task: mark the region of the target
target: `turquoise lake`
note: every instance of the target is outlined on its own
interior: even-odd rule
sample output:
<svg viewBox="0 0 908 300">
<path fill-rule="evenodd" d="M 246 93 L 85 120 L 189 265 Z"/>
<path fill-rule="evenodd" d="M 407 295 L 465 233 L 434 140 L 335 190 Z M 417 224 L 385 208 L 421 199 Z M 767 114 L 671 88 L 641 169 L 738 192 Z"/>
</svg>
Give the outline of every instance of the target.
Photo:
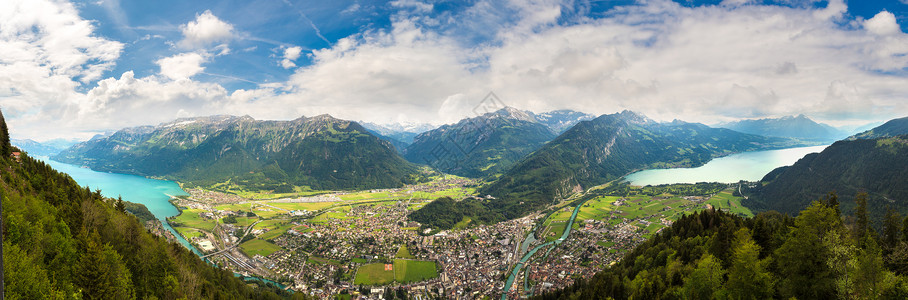
<svg viewBox="0 0 908 300">
<path fill-rule="evenodd" d="M 101 189 L 101 193 L 106 197 L 115 198 L 121 196 L 123 200 L 138 203 L 144 204 L 154 216 L 161 221 L 164 227 L 175 235 L 180 243 L 198 254 L 199 252 L 180 236 L 166 221 L 167 217 L 176 216 L 180 212 L 168 200 L 173 196 L 189 195 L 176 183 L 171 181 L 152 179 L 134 175 L 100 172 L 74 165 L 59 162 L 43 157 L 38 157 L 53 168 L 69 175 L 82 187 L 89 186 L 92 190 Z"/>
<path fill-rule="evenodd" d="M 694 168 L 656 169 L 639 171 L 625 177 L 628 181 L 636 185 L 650 185 L 684 183 L 709 182 L 734 183 L 741 180 L 752 181 L 757 181 L 774 169 L 778 167 L 791 165 L 807 154 L 819 152 L 825 149 L 828 145 L 819 146 L 803 147 L 774 150 L 745 152 L 714 159 L 702 166 Z"/>
</svg>

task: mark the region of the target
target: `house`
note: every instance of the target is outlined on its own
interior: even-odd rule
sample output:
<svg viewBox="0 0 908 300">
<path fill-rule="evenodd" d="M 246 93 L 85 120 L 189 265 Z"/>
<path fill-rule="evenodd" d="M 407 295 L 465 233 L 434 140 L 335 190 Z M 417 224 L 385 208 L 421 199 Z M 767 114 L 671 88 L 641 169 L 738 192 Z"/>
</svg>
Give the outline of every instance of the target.
<svg viewBox="0 0 908 300">
<path fill-rule="evenodd" d="M 21 152 L 12 152 L 11 155 L 17 162 L 21 161 Z"/>
</svg>

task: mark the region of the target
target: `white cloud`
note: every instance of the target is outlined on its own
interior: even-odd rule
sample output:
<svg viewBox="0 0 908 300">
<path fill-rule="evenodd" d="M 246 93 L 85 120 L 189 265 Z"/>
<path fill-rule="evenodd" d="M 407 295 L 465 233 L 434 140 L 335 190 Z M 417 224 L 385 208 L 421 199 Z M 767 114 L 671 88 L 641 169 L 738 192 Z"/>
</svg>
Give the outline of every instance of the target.
<svg viewBox="0 0 908 300">
<path fill-rule="evenodd" d="M 284 48 L 283 59 L 281 62 L 282 68 L 289 69 L 297 66 L 294 61 L 298 59 L 301 55 L 302 48 L 298 46 L 294 46 L 292 47 Z"/>
<path fill-rule="evenodd" d="M 597 114 L 632 109 L 662 120 L 680 119 L 709 123 L 744 117 L 761 117 L 803 113 L 821 119 L 852 123 L 908 115 L 908 90 L 902 70 L 908 67 L 908 37 L 892 30 L 893 21 L 883 14 L 863 22 L 842 22 L 847 10 L 843 2 L 834 0 L 824 8 L 772 6 L 756 4 L 685 7 L 668 0 L 654 0 L 617 8 L 601 18 L 581 17 L 566 21 L 561 3 L 542 1 L 509 1 L 496 16 L 509 15 L 514 18 L 490 29 L 489 40 L 477 46 L 449 30 L 470 19 L 451 14 L 431 21 L 411 10 L 392 17 L 391 29 L 366 31 L 337 41 L 331 47 L 312 51 L 309 65 L 298 67 L 287 81 L 262 84 L 255 88 L 230 92 L 216 84 L 198 82 L 188 78 L 203 71 L 205 62 L 230 48 L 198 50 L 157 60 L 162 76 L 135 78 L 132 72 L 99 81 L 97 88 L 81 93 L 74 78 L 98 68 L 105 70 L 114 59 L 76 65 L 59 64 L 60 72 L 33 55 L 28 31 L 10 31 L 0 48 L 0 105 L 20 112 L 13 124 L 29 134 L 47 134 L 53 128 L 71 128 L 77 131 L 105 130 L 172 120 L 176 115 L 248 114 L 261 119 L 288 119 L 327 113 L 343 118 L 370 121 L 452 122 L 472 114 L 471 110 L 491 90 L 507 105 L 538 111 L 568 108 Z M 294 68 L 303 48 L 290 47 L 277 54 L 281 67 Z M 196 38 L 207 47 L 227 40 Z M 85 54 L 77 45 L 62 50 Z M 189 24 L 202 24 L 206 12 Z M 400 1 L 396 5 L 420 5 L 416 2 Z M 478 6 L 493 7 L 481 1 Z"/>
<path fill-rule="evenodd" d="M 400 8 L 412 9 L 416 11 L 424 13 L 433 11 L 434 6 L 432 4 L 423 2 L 416 0 L 396 0 L 388 3 L 393 7 Z"/>
<path fill-rule="evenodd" d="M 180 26 L 184 39 L 179 42 L 179 46 L 190 49 L 199 48 L 210 45 L 217 42 L 226 42 L 233 38 L 234 34 L 234 29 L 232 25 L 221 20 L 214 15 L 209 9 L 204 12 L 197 15 L 195 20 Z"/>
<path fill-rule="evenodd" d="M 896 21 L 895 15 L 890 12 L 886 11 L 882 11 L 876 15 L 872 18 L 864 21 L 863 25 L 865 29 L 872 33 L 879 35 L 892 35 L 896 34 L 901 33 L 901 29 Z"/>
<path fill-rule="evenodd" d="M 161 74 L 175 80 L 180 79 L 187 79 L 205 70 L 201 65 L 207 61 L 207 55 L 194 52 L 183 53 L 157 60 L 155 63 L 159 65 L 161 70 Z"/>
</svg>

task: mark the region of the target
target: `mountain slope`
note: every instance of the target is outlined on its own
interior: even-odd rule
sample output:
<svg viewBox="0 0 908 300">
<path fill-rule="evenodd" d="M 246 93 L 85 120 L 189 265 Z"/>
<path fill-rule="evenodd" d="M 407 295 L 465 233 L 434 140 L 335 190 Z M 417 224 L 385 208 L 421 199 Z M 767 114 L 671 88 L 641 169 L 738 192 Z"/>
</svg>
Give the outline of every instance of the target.
<svg viewBox="0 0 908 300">
<path fill-rule="evenodd" d="M 403 151 L 405 158 L 412 162 L 426 164 L 445 172 L 468 177 L 481 177 L 504 172 L 516 162 L 556 136 L 545 125 L 541 124 L 530 114 L 510 107 L 481 116 L 462 120 L 455 124 L 445 125 L 418 135 L 412 144 Z"/>
<path fill-rule="evenodd" d="M 852 140 L 857 139 L 871 139 L 895 136 L 908 134 L 908 117 L 903 117 L 905 118 L 893 119 L 877 127 L 850 137 L 848 139 Z"/>
<path fill-rule="evenodd" d="M 853 140 L 836 142 L 819 153 L 809 154 L 791 166 L 779 168 L 768 174 L 761 180 L 763 184 L 752 191 L 750 197 L 744 204 L 755 210 L 773 210 L 793 214 L 807 206 L 811 201 L 822 198 L 827 192 L 837 191 L 844 214 L 848 214 L 854 206 L 854 196 L 861 191 L 869 193 L 868 204 L 871 216 L 879 219 L 885 212 L 887 205 L 903 213 L 908 213 L 908 146 L 908 135 L 890 138 Z"/>
<path fill-rule="evenodd" d="M 778 118 L 771 118 L 747 120 L 742 120 L 718 125 L 718 127 L 726 128 L 741 132 L 765 136 L 786 137 L 809 140 L 826 141 L 833 141 L 843 138 L 848 135 L 828 125 L 817 123 L 802 114 L 797 116 L 789 116 Z"/>
<path fill-rule="evenodd" d="M 592 120 L 579 123 L 523 160 L 494 182 L 478 191 L 483 195 L 488 194 L 500 199 L 489 203 L 493 210 L 502 212 L 507 219 L 518 217 L 552 203 L 575 192 L 619 178 L 635 170 L 650 168 L 681 167 L 690 167 L 702 165 L 714 157 L 738 152 L 781 148 L 793 145 L 791 140 L 782 138 L 771 138 L 736 132 L 728 129 L 711 128 L 704 125 L 677 121 L 670 123 L 660 124 L 632 112 L 626 111 L 618 114 L 604 115 Z"/>
<path fill-rule="evenodd" d="M 202 186 L 217 187 L 227 183 L 247 189 L 287 192 L 292 190 L 291 185 L 316 189 L 334 189 L 396 187 L 413 181 L 417 169 L 398 155 L 389 143 L 369 134 L 366 129 L 354 122 L 336 119 L 327 115 L 305 118 L 289 121 L 258 121 L 248 117 L 221 116 L 181 119 L 155 127 L 147 126 L 123 129 L 110 136 L 91 140 L 77 145 L 53 157 L 58 161 L 89 166 L 95 170 L 163 177 Z"/>
<path fill-rule="evenodd" d="M 374 135 L 384 140 L 391 142 L 400 154 L 408 146 L 413 143 L 416 136 L 421 133 L 434 129 L 435 126 L 428 124 L 388 124 L 384 125 L 367 122 L 359 122 L 361 125 Z"/>
<path fill-rule="evenodd" d="M 260 287 L 239 280 L 229 271 L 221 270 L 202 261 L 193 253 L 176 243 L 170 243 L 149 233 L 135 216 L 129 214 L 114 200 L 101 197 L 100 192 L 81 187 L 71 178 L 24 154 L 15 160 L 8 155 L 12 149 L 0 114 L 0 191 L 0 196 L 3 200 L 3 247 L 5 294 L 6 299 L 268 299 L 289 298 L 289 294 L 278 289 Z"/>
</svg>

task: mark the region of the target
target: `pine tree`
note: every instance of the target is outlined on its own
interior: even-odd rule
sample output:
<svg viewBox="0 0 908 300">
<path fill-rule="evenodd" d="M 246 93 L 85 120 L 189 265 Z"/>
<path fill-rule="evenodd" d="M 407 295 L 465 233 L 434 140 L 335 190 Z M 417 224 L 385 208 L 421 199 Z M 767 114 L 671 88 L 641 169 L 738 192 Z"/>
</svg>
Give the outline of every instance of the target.
<svg viewBox="0 0 908 300">
<path fill-rule="evenodd" d="M 771 298 L 774 292 L 773 289 L 774 281 L 771 274 L 766 270 L 768 261 L 759 259 L 760 247 L 754 241 L 751 236 L 750 231 L 746 228 L 741 228 L 735 234 L 734 247 L 731 268 L 729 269 L 727 287 L 730 297 L 738 299 L 764 299 Z"/>
<path fill-rule="evenodd" d="M 720 261 L 710 254 L 705 254 L 697 263 L 696 267 L 692 272 L 685 282 L 682 288 L 682 298 L 687 299 L 714 299 L 715 293 L 723 287 L 724 278 L 726 271 L 722 266 Z"/>
<path fill-rule="evenodd" d="M 785 298 L 794 297 L 801 299 L 830 299 L 835 297 L 836 291 L 835 273 L 827 264 L 827 258 L 831 255 L 831 251 L 823 242 L 828 232 L 842 226 L 840 217 L 834 210 L 819 202 L 815 201 L 796 218 L 794 227 L 785 242 L 775 251 L 775 255 L 778 267 L 778 272 L 781 276 L 780 289 Z"/>
<path fill-rule="evenodd" d="M 4 157 L 8 157 L 11 153 L 11 148 L 10 139 L 8 131 L 8 128 L 1 110 L 0 111 L 0 154 Z"/>
<path fill-rule="evenodd" d="M 869 228 L 869 220 L 867 208 L 867 193 L 861 192 L 856 195 L 855 200 L 856 206 L 854 210 L 854 216 L 855 220 L 853 226 L 853 230 L 852 235 L 856 241 L 861 241 L 870 229 Z"/>
<path fill-rule="evenodd" d="M 888 206 L 884 221 L 883 233 L 882 235 L 881 242 L 885 253 L 889 253 L 898 244 L 900 236 L 900 228 L 902 224 L 899 224 L 901 220 L 900 214 L 892 208 Z"/>
</svg>

